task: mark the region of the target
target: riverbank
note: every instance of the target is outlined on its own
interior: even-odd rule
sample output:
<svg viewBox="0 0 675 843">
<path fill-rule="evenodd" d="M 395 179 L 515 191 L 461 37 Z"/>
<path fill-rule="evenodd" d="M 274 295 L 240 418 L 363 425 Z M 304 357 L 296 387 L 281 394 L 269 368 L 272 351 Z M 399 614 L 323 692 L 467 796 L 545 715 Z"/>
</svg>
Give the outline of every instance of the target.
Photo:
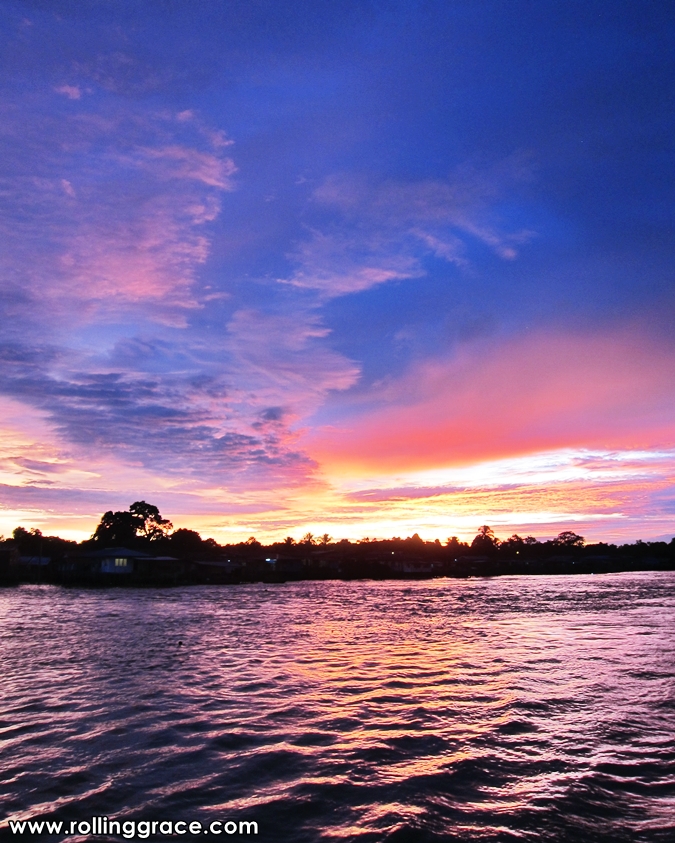
<svg viewBox="0 0 675 843">
<path fill-rule="evenodd" d="M 111 548 L 94 551 L 88 550 L 68 553 L 56 558 L 6 556 L 0 570 L 0 584 L 41 583 L 74 586 L 173 586 L 342 580 L 415 580 L 445 577 L 456 578 L 512 576 L 603 574 L 636 571 L 675 571 L 675 556 L 672 552 L 672 543 L 663 547 L 632 545 L 620 549 L 594 546 L 573 548 L 568 551 L 536 555 L 533 548 L 523 555 L 502 553 L 452 555 L 443 547 L 421 548 L 420 552 L 392 551 L 373 541 L 367 549 L 357 544 L 347 549 L 299 550 L 293 555 L 254 553 L 248 546 L 243 554 L 233 547 L 228 554 L 214 554 L 211 558 L 177 557 L 158 555 L 128 548 Z"/>
</svg>

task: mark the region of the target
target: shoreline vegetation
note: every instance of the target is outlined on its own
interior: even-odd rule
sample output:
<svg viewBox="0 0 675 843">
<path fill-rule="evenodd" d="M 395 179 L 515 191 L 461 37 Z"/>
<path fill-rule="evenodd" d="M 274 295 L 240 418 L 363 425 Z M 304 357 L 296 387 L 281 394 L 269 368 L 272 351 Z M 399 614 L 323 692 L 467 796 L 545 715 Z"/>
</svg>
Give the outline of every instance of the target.
<svg viewBox="0 0 675 843">
<path fill-rule="evenodd" d="M 554 540 L 540 541 L 531 536 L 499 539 L 488 525 L 482 526 L 471 543 L 452 537 L 445 542 L 424 540 L 417 535 L 380 540 L 333 541 L 329 535 L 315 536 L 308 532 L 299 542 L 291 537 L 264 546 L 253 537 L 242 543 L 222 545 L 190 529 L 177 529 L 152 505 L 138 500 L 126 511 L 105 513 L 91 539 L 78 543 L 17 526 L 11 539 L 0 539 L 0 584 L 43 583 L 79 586 L 144 586 L 224 584 L 310 580 L 413 579 L 515 575 L 578 574 L 675 570 L 675 537 L 669 542 L 642 542 L 620 545 L 602 543 L 586 544 L 583 537 L 571 531 L 561 532 Z"/>
</svg>

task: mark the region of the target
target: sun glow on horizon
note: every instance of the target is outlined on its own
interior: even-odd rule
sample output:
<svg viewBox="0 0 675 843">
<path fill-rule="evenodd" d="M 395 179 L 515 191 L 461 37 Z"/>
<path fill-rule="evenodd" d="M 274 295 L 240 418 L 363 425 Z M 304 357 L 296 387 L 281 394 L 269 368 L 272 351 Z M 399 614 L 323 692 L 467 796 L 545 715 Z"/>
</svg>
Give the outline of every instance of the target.
<svg viewBox="0 0 675 843">
<path fill-rule="evenodd" d="M 634 502 L 648 494 L 668 493 L 675 470 L 674 451 L 610 451 L 565 449 L 558 451 L 434 470 L 329 481 L 307 488 L 299 487 L 280 496 L 264 491 L 233 495 L 224 490 L 182 490 L 159 483 L 139 497 L 154 500 L 177 527 L 186 527 L 223 543 L 243 541 L 252 536 L 265 543 L 283 540 L 290 534 L 297 540 L 309 532 L 317 536 L 327 533 L 335 540 L 383 539 L 418 534 L 427 540 L 446 541 L 451 534 L 470 541 L 480 524 L 489 523 L 502 539 L 515 532 L 550 538 L 567 528 L 575 529 L 591 540 L 627 541 L 675 532 L 675 519 L 667 512 L 656 512 L 647 519 Z M 98 516 L 77 511 L 56 513 L 40 506 L 5 508 L 0 515 L 0 531 L 8 535 L 15 526 L 34 527 L 74 539 L 89 539 L 103 510 L 123 506 L 104 503 Z M 128 490 L 129 503 L 140 496 Z M 120 499 L 121 489 L 113 497 Z"/>
</svg>

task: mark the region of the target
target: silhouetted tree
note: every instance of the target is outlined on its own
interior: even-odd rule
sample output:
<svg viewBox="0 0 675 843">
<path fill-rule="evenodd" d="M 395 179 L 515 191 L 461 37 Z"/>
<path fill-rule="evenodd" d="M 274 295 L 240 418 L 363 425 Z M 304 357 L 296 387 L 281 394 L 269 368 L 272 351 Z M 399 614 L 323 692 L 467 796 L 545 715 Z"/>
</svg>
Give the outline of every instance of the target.
<svg viewBox="0 0 675 843">
<path fill-rule="evenodd" d="M 332 537 L 327 533 L 324 533 L 319 539 L 319 544 L 323 546 L 327 546 L 332 541 Z"/>
<path fill-rule="evenodd" d="M 472 549 L 480 552 L 487 553 L 493 551 L 499 544 L 499 540 L 495 537 L 493 529 L 486 525 L 480 527 L 476 536 L 473 540 L 471 546 Z"/>
<path fill-rule="evenodd" d="M 42 532 L 37 528 L 33 528 L 29 531 L 22 527 L 18 527 L 13 530 L 12 536 L 18 547 L 21 555 L 32 556 L 57 557 L 74 546 L 75 542 L 69 541 L 56 536 L 44 536 Z"/>
<path fill-rule="evenodd" d="M 12 533 L 13 539 L 18 543 L 25 541 L 30 537 L 29 531 L 24 528 L 20 526 L 14 529 Z"/>
<path fill-rule="evenodd" d="M 171 521 L 161 518 L 158 508 L 143 501 L 137 501 L 131 505 L 128 511 L 107 511 L 103 516 L 92 537 L 96 543 L 106 546 L 126 546 L 135 544 L 139 537 L 148 541 L 154 541 L 165 538 L 172 527 Z"/>
<path fill-rule="evenodd" d="M 508 556 L 514 553 L 519 554 L 525 547 L 525 543 L 522 537 L 517 534 L 514 534 L 507 539 L 502 541 L 499 545 L 500 551 Z"/>
<path fill-rule="evenodd" d="M 129 510 L 137 519 L 137 533 L 151 541 L 166 537 L 173 527 L 172 523 L 167 519 L 162 518 L 157 507 L 142 501 L 137 501 L 130 506 Z"/>
<path fill-rule="evenodd" d="M 13 539 L 17 544 L 21 554 L 30 555 L 42 555 L 43 541 L 43 536 L 41 531 L 37 528 L 31 528 L 29 531 L 20 526 L 13 530 Z"/>
<path fill-rule="evenodd" d="M 197 531 L 184 528 L 180 528 L 173 532 L 170 537 L 170 544 L 173 551 L 182 554 L 187 554 L 198 553 L 202 548 L 203 542 L 201 537 Z"/>
<path fill-rule="evenodd" d="M 103 515 L 92 537 L 95 542 L 104 546 L 127 546 L 135 543 L 137 536 L 138 518 L 129 511 L 107 511 Z"/>
<path fill-rule="evenodd" d="M 553 540 L 553 544 L 557 546 L 568 547 L 579 547 L 583 546 L 585 541 L 583 537 L 571 531 L 563 531 Z"/>
</svg>

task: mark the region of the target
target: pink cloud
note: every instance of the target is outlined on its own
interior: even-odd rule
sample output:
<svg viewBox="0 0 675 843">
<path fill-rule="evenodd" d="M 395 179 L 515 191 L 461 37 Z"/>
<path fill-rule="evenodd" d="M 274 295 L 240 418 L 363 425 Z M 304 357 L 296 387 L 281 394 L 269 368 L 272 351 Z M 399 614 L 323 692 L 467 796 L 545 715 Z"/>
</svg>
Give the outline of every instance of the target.
<svg viewBox="0 0 675 843">
<path fill-rule="evenodd" d="M 81 89 L 77 86 L 63 85 L 53 89 L 58 93 L 63 95 L 72 100 L 79 100 L 81 97 Z"/>
<path fill-rule="evenodd" d="M 675 411 L 671 397 L 675 394 L 675 361 L 672 354 L 650 342 L 644 335 L 633 333 L 629 342 L 626 336 L 602 335 L 539 334 L 520 339 L 470 346 L 452 359 L 429 361 L 414 366 L 403 378 L 381 384 L 368 399 L 375 402 L 378 409 L 355 412 L 350 422 L 337 428 L 321 430 L 307 438 L 311 453 L 327 466 L 350 466 L 357 471 L 393 471 L 455 465 L 565 447 L 615 447 L 640 448 L 675 444 Z"/>
<path fill-rule="evenodd" d="M 222 154 L 222 135 L 190 120 L 178 125 L 173 116 L 133 113 L 67 114 L 57 121 L 42 118 L 22 128 L 9 121 L 6 130 L 18 136 L 22 131 L 29 139 L 11 177 L 6 182 L 6 205 L 15 211 L 0 220 L 0 234 L 8 245 L 0 256 L 4 277 L 20 284 L 23 298 L 33 295 L 32 318 L 44 307 L 51 327 L 56 325 L 55 314 L 65 312 L 71 331 L 78 322 L 99 319 L 119 320 L 124 308 L 136 308 L 141 302 L 154 302 L 143 316 L 165 324 L 184 324 L 184 311 L 198 306 L 193 288 L 199 268 L 209 254 L 210 240 L 204 228 L 219 215 L 221 193 L 231 190 L 235 163 Z"/>
<path fill-rule="evenodd" d="M 142 160 L 151 163 L 155 162 L 154 170 L 161 178 L 186 179 L 200 182 L 205 185 L 223 190 L 233 190 L 231 176 L 238 170 L 231 158 L 221 158 L 216 155 L 198 150 L 174 145 L 159 148 L 145 148 L 138 151 Z"/>
<path fill-rule="evenodd" d="M 72 198 L 76 198 L 76 194 L 73 187 L 71 182 L 66 179 L 61 179 L 61 185 L 63 190 L 65 194 Z"/>
<path fill-rule="evenodd" d="M 395 245 L 382 243 L 378 236 L 362 237 L 351 237 L 324 234 L 318 231 L 312 231 L 311 236 L 290 256 L 300 267 L 289 280 L 280 279 L 282 283 L 301 288 L 312 289 L 329 296 L 338 296 L 361 291 L 393 280 L 417 277 L 423 273 L 415 257 L 399 253 Z"/>
<path fill-rule="evenodd" d="M 227 348 L 239 375 L 238 381 L 245 386 L 245 401 L 251 401 L 254 395 L 256 404 L 263 406 L 280 404 L 288 408 L 289 414 L 296 418 L 315 410 L 329 391 L 347 389 L 355 383 L 359 374 L 359 366 L 319 342 L 330 333 L 316 313 L 297 308 L 291 313 L 266 314 L 258 310 L 244 309 L 237 311 L 228 324 Z"/>
</svg>

